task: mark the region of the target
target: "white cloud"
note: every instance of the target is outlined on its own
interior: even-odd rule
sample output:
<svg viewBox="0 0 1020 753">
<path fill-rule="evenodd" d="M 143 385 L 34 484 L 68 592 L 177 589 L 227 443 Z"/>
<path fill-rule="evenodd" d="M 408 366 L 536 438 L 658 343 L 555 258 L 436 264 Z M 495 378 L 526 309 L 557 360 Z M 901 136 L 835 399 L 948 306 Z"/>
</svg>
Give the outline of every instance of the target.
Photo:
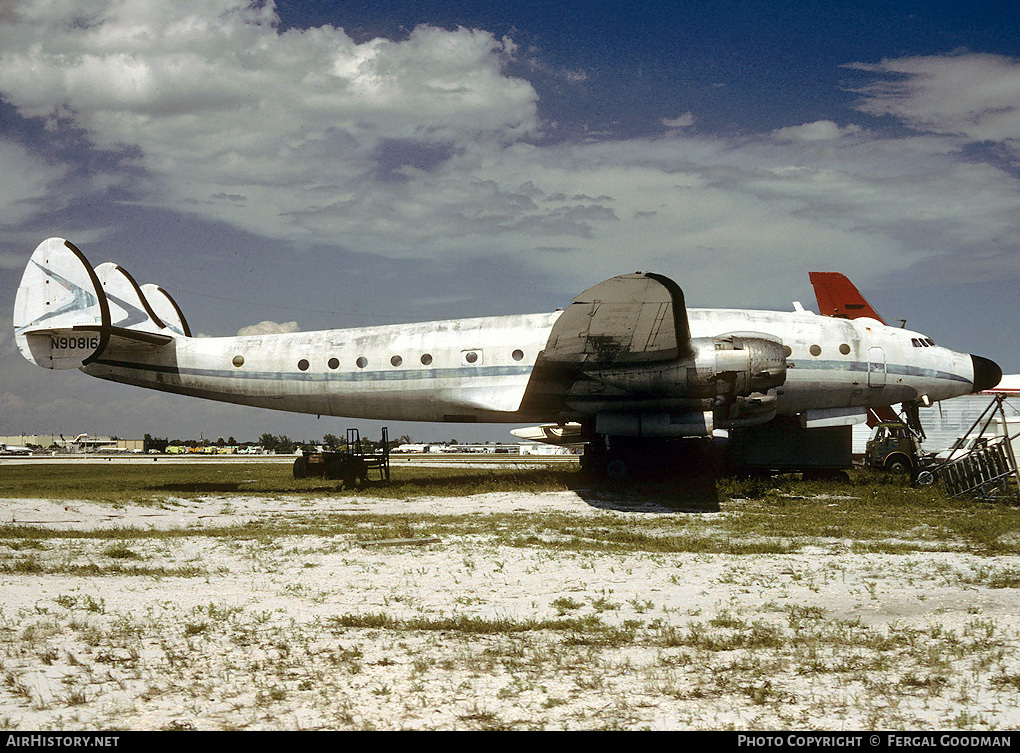
<svg viewBox="0 0 1020 753">
<path fill-rule="evenodd" d="M 787 141 L 828 141 L 846 137 L 859 136 L 863 132 L 861 127 L 853 124 L 843 127 L 830 120 L 822 120 L 797 126 L 787 127 L 775 130 L 772 135 L 778 140 Z"/>
<path fill-rule="evenodd" d="M 792 126 L 756 137 L 719 138 L 691 133 L 694 112 L 661 121 L 670 131 L 653 138 L 547 145 L 528 143 L 540 130 L 535 89 L 504 70 L 517 45 L 481 30 L 420 27 L 399 41 L 378 39 L 357 43 L 338 27 L 279 31 L 271 3 L 252 7 L 240 0 L 95 0 L 22 4 L 0 18 L 0 93 L 24 115 L 70 119 L 101 149 L 130 147 L 153 187 L 144 200 L 165 209 L 191 212 L 268 238 L 336 243 L 361 253 L 400 257 L 454 257 L 462 262 L 509 254 L 562 279 L 566 291 L 627 269 L 659 269 L 747 301 L 771 285 L 802 278 L 807 266 L 880 276 L 933 256 L 994 256 L 994 274 L 1020 275 L 1015 254 L 1006 253 L 1017 233 L 1018 185 L 1009 172 L 959 156 L 960 138 L 1014 144 L 1017 65 L 993 56 L 909 58 L 853 67 L 898 79 L 862 89 L 861 110 L 895 116 L 926 134 L 895 139 L 825 119 Z"/>
<path fill-rule="evenodd" d="M 244 0 L 111 0 L 79 6 L 71 3 L 19 4 L 0 19 L 0 92 L 25 116 L 72 119 L 101 148 L 138 147 L 141 166 L 160 181 L 164 195 L 153 200 L 233 223 L 272 237 L 303 237 L 329 229 L 295 222 L 293 212 L 356 201 L 366 181 L 379 170 L 380 152 L 394 141 L 420 146 L 426 153 L 438 145 L 450 152 L 478 144 L 511 142 L 536 130 L 536 94 L 527 82 L 504 75 L 503 65 L 515 47 L 481 30 L 418 27 L 403 41 L 376 39 L 357 44 L 341 29 L 330 27 L 279 32 L 272 3 L 250 5 Z"/>
<path fill-rule="evenodd" d="M 675 129 L 681 129 L 688 128 L 694 125 L 695 119 L 694 114 L 689 111 L 675 118 L 665 118 L 661 120 L 662 124 L 668 128 Z"/>
<path fill-rule="evenodd" d="M 39 211 L 42 201 L 51 194 L 53 184 L 65 174 L 65 170 L 62 166 L 50 165 L 38 159 L 17 143 L 5 138 L 0 138 L 0 163 L 3 167 L 3 178 L 0 182 L 0 225 L 12 225 L 25 221 Z M 10 259 L 4 254 L 0 254 L 0 267 L 11 267 Z M 19 267 L 24 264 L 24 259 L 12 266 Z"/>
<path fill-rule="evenodd" d="M 981 53 L 946 56 L 923 56 L 884 60 L 878 64 L 855 63 L 848 67 L 887 76 L 888 78 L 860 89 L 859 110 L 873 114 L 894 116 L 916 129 L 961 137 L 969 141 L 992 141 L 1009 145 L 1015 151 L 1020 146 L 1020 60 Z"/>
<path fill-rule="evenodd" d="M 296 321 L 292 321 L 283 323 L 279 323 L 267 320 L 265 320 L 257 324 L 243 327 L 238 330 L 238 336 L 245 336 L 290 333 L 299 331 L 299 327 Z"/>
</svg>

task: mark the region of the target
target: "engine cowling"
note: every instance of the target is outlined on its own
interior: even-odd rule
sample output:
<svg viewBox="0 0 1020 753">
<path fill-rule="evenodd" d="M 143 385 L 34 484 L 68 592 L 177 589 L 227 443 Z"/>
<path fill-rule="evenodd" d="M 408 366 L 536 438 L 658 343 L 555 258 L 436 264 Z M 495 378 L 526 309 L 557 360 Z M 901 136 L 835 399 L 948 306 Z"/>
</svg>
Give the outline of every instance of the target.
<svg viewBox="0 0 1020 753">
<path fill-rule="evenodd" d="M 766 392 L 783 384 L 786 378 L 786 357 L 782 343 L 775 339 L 752 333 L 731 333 L 711 338 L 692 339 L 693 353 L 691 357 L 665 363 L 603 368 L 585 372 L 588 379 L 622 391 L 634 396 L 704 399 L 712 400 L 714 405 L 728 404 L 743 396 Z"/>
<path fill-rule="evenodd" d="M 786 381 L 786 354 L 781 342 L 768 336 L 754 333 L 729 333 L 717 337 L 692 339 L 693 354 L 688 358 L 666 363 L 597 369 L 585 372 L 587 379 L 630 397 L 634 406 L 628 411 L 598 412 L 596 431 L 612 435 L 633 436 L 709 436 L 714 428 L 727 428 L 765 423 L 776 416 L 777 398 L 776 389 Z M 657 401 L 663 398 L 686 402 L 690 407 L 680 412 L 643 411 L 639 406 L 642 400 Z"/>
</svg>

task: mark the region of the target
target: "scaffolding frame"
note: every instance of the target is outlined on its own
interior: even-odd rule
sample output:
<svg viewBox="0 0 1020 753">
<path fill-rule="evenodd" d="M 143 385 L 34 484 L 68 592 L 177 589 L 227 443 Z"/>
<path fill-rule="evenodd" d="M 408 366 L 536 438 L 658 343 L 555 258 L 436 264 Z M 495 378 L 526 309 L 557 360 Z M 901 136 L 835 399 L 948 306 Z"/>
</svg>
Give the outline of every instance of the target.
<svg viewBox="0 0 1020 753">
<path fill-rule="evenodd" d="M 978 446 L 956 459 L 948 459 L 937 468 L 937 474 L 943 481 L 950 496 L 956 498 L 968 495 L 976 499 L 990 501 L 1004 501 L 1008 499 L 1020 505 L 1020 476 L 1012 443 L 1013 437 L 1009 435 L 1007 418 L 1003 406 L 1006 396 L 997 394 L 960 440 L 964 441 L 973 435 L 979 437 L 984 435 L 988 427 L 997 416 L 1001 417 L 1003 432 L 1002 436 L 994 436 L 983 446 Z"/>
</svg>

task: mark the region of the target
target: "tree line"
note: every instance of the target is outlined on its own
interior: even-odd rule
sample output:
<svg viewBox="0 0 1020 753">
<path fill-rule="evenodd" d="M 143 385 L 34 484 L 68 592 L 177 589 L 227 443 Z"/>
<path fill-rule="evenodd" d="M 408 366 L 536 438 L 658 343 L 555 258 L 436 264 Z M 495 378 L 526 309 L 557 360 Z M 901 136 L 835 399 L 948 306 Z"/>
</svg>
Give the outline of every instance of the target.
<svg viewBox="0 0 1020 753">
<path fill-rule="evenodd" d="M 336 451 L 346 448 L 346 440 L 333 434 L 325 434 L 321 441 L 305 439 L 304 441 L 296 440 L 282 434 L 263 433 L 256 442 L 239 442 L 232 436 L 225 439 L 221 437 L 215 440 L 205 439 L 170 440 L 166 437 L 155 437 L 147 432 L 144 437 L 146 451 L 165 452 L 168 445 L 182 445 L 190 448 L 213 446 L 244 446 L 259 445 L 267 452 L 279 454 L 294 454 L 299 448 L 305 451 L 314 451 L 320 446 L 327 450 Z M 366 452 L 376 452 L 382 449 L 381 442 L 363 438 L 361 440 L 362 450 Z M 390 442 L 391 447 L 412 441 L 408 435 L 404 435 Z"/>
</svg>

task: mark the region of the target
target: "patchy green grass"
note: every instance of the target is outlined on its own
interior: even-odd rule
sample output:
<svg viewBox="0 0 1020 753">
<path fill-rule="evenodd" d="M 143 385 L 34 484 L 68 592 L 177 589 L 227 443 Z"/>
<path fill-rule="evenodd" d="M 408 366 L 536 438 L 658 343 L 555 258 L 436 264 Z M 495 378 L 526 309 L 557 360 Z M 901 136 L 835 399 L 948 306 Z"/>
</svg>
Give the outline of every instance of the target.
<svg viewBox="0 0 1020 753">
<path fill-rule="evenodd" d="M 290 464 L 261 462 L 243 463 L 158 463 L 135 463 L 101 464 L 79 463 L 6 466 L 0 477 L 0 498 L 28 498 L 71 499 L 124 504 L 158 504 L 170 498 L 188 498 L 216 494 L 300 495 L 305 496 L 352 496 L 369 492 L 375 496 L 391 498 L 437 494 L 448 496 L 503 491 L 532 492 L 569 489 L 580 475 L 573 469 L 496 467 L 470 470 L 460 468 L 396 466 L 391 469 L 391 481 L 387 483 L 370 482 L 364 491 L 342 489 L 341 483 L 317 478 L 294 479 Z"/>
<path fill-rule="evenodd" d="M 579 552 L 689 552 L 743 554 L 782 554 L 836 538 L 863 553 L 902 553 L 964 549 L 987 554 L 1020 552 L 1020 507 L 947 498 L 939 487 L 914 488 L 900 478 L 858 471 L 841 481 L 802 481 L 796 476 L 744 479 L 723 478 L 711 483 L 711 503 L 692 512 L 723 512 L 722 516 L 690 514 L 678 510 L 664 521 L 661 516 L 601 518 L 595 526 L 588 516 L 565 513 L 466 515 L 393 514 L 324 515 L 300 512 L 268 521 L 249 521 L 233 526 L 196 531 L 104 530 L 88 532 L 57 532 L 29 526 L 0 527 L 0 544 L 16 550 L 43 545 L 39 542 L 53 538 L 118 539 L 105 550 L 109 558 L 124 561 L 139 557 L 130 547 L 131 540 L 199 535 L 267 540 L 282 535 L 352 536 L 359 539 L 478 534 L 497 538 L 502 545 Z M 338 484 L 320 479 L 293 479 L 288 464 L 268 463 L 147 464 L 10 466 L 0 478 L 0 498 L 84 499 L 102 504 L 166 505 L 182 498 L 230 499 L 233 494 L 298 498 L 374 496 L 409 500 L 425 496 L 464 496 L 494 492 L 578 491 L 580 505 L 590 500 L 608 508 L 638 510 L 650 504 L 676 509 L 678 480 L 623 486 L 591 487 L 577 471 L 560 468 L 451 468 L 393 467 L 392 481 L 360 491 L 342 490 Z M 34 566 L 31 557 L 7 562 L 0 551 L 0 570 L 27 572 Z"/>
</svg>

